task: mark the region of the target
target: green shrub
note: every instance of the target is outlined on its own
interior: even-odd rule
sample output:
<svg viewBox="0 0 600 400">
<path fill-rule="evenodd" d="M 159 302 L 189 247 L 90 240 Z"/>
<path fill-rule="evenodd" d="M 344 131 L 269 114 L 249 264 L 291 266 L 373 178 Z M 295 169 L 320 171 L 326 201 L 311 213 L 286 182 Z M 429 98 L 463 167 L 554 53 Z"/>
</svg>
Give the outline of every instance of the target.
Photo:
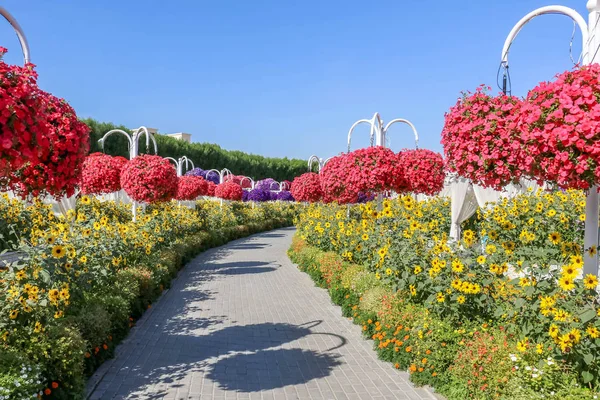
<svg viewBox="0 0 600 400">
<path fill-rule="evenodd" d="M 44 378 L 41 370 L 39 366 L 32 363 L 20 354 L 13 350 L 4 349 L 0 348 L 0 399 L 35 399 L 42 391 L 44 387 Z"/>
<path fill-rule="evenodd" d="M 360 310 L 366 313 L 376 313 L 381 310 L 382 306 L 383 300 L 392 295 L 391 290 L 382 286 L 376 286 L 371 288 L 364 291 L 360 300 L 359 306 Z"/>
</svg>

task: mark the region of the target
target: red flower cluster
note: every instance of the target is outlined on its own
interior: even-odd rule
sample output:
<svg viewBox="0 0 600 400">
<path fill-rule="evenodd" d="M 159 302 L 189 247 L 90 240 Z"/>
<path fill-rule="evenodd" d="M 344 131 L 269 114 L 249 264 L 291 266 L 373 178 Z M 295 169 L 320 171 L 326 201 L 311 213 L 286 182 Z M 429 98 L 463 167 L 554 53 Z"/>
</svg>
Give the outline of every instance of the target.
<svg viewBox="0 0 600 400">
<path fill-rule="evenodd" d="M 215 191 L 215 196 L 222 199 L 229 200 L 236 200 L 238 201 L 242 199 L 243 191 L 242 187 L 238 184 L 232 181 L 228 181 L 223 183 L 216 186 Z"/>
<path fill-rule="evenodd" d="M 531 175 L 539 180 L 553 182 L 562 188 L 587 189 L 592 185 L 600 182 L 600 124 L 600 65 L 594 64 L 557 75 L 553 82 L 543 82 L 529 92 L 522 108 L 519 120 L 519 127 L 523 133 L 524 148 L 526 155 L 525 167 Z"/>
<path fill-rule="evenodd" d="M 99 194 L 116 192 L 121 189 L 120 177 L 123 166 L 129 161 L 123 157 L 119 156 L 115 157 L 98 152 L 90 154 L 84 161 L 83 164 L 81 177 L 79 185 L 83 194 Z"/>
<path fill-rule="evenodd" d="M 151 203 L 171 200 L 176 196 L 178 188 L 178 178 L 175 170 L 167 159 L 153 155 L 141 155 L 128 162 L 122 169 L 121 178 L 121 185 L 128 195 L 134 200 L 140 202 Z"/>
<path fill-rule="evenodd" d="M 229 175 L 225 175 L 224 178 L 224 182 L 231 181 L 239 185 L 243 188 L 249 189 L 253 186 L 250 180 L 244 176 L 231 175 L 233 174 Z"/>
<path fill-rule="evenodd" d="M 284 180 L 281 182 L 282 190 L 287 190 L 288 192 L 291 188 L 292 182 L 288 180 Z"/>
<path fill-rule="evenodd" d="M 187 201 L 194 200 L 198 197 L 206 194 L 208 190 L 208 184 L 206 180 L 201 177 L 193 176 L 182 176 L 178 178 L 178 187 L 176 197 L 177 200 L 182 200 Z"/>
<path fill-rule="evenodd" d="M 516 98 L 503 95 L 492 97 L 485 92 L 484 87 L 480 86 L 475 93 L 466 95 L 457 102 L 445 115 L 445 123 L 442 133 L 442 143 L 449 170 L 467 178 L 474 182 L 486 187 L 492 187 L 499 189 L 511 182 L 518 182 L 524 170 L 524 156 L 522 150 L 520 134 L 517 124 L 521 102 Z"/>
<path fill-rule="evenodd" d="M 321 171 L 322 188 L 326 199 L 331 199 L 341 203 L 352 203 L 357 201 L 359 193 L 383 192 L 389 190 L 403 191 L 407 186 L 399 166 L 398 157 L 392 150 L 379 146 L 357 150 L 332 158 Z"/>
<path fill-rule="evenodd" d="M 208 186 L 207 187 L 207 196 L 215 197 L 215 192 L 217 185 L 213 182 L 211 181 L 207 181 Z"/>
<path fill-rule="evenodd" d="M 88 127 L 78 120 L 73 110 L 66 102 L 40 90 L 37 86 L 37 74 L 32 63 L 23 67 L 8 65 L 0 60 L 0 129 L 0 189 L 6 190 L 10 188 L 22 196 L 48 194 L 58 197 L 64 195 L 72 195 L 79 179 L 80 168 L 89 149 Z M 0 56 L 6 53 L 6 48 L 0 48 Z"/>
<path fill-rule="evenodd" d="M 444 169 L 444 160 L 440 154 L 424 149 L 419 149 L 415 150 L 404 150 L 398 154 L 398 161 L 400 166 L 401 174 L 404 178 L 407 186 L 407 191 L 414 193 L 422 193 L 428 195 L 434 195 L 440 192 L 444 185 L 445 174 Z"/>
<path fill-rule="evenodd" d="M 290 190 L 293 197 L 296 201 L 303 202 L 316 202 L 322 199 L 323 195 L 320 178 L 318 174 L 310 172 L 296 177 L 291 184 L 291 188 Z"/>
</svg>

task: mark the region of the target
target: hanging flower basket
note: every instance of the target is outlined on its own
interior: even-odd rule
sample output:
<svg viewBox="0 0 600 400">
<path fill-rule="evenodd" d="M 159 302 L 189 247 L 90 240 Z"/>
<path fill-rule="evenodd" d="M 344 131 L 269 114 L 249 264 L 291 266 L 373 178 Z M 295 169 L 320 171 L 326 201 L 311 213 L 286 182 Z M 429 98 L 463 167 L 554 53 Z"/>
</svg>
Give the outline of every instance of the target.
<svg viewBox="0 0 600 400">
<path fill-rule="evenodd" d="M 103 194 L 115 192 L 121 190 L 121 186 L 120 177 L 123 166 L 129 161 L 123 157 L 119 156 L 115 157 L 97 152 L 89 155 L 83 162 L 82 171 L 80 182 L 80 187 L 82 194 Z"/>
<path fill-rule="evenodd" d="M 207 180 L 207 190 L 206 195 L 212 197 L 214 197 L 215 196 L 215 192 L 217 185 L 213 182 L 209 180 Z"/>
<path fill-rule="evenodd" d="M 432 151 L 424 149 L 417 149 L 415 150 L 403 150 L 398 155 L 398 161 L 406 183 L 406 190 L 413 193 L 424 194 L 432 196 L 440 192 L 444 185 L 445 174 L 444 169 L 444 161 L 441 155 Z"/>
<path fill-rule="evenodd" d="M 194 200 L 200 196 L 205 195 L 208 190 L 208 182 L 204 179 L 200 177 L 194 176 L 183 176 L 178 178 L 178 187 L 177 192 L 176 199 L 182 201 L 190 201 Z"/>
<path fill-rule="evenodd" d="M 441 142 L 444 147 L 444 155 L 447 161 L 447 167 L 450 172 L 455 172 L 484 187 L 492 187 L 499 190 L 510 183 L 517 183 L 525 170 L 524 155 L 522 149 L 521 133 L 517 128 L 517 120 L 522 102 L 514 97 L 500 95 L 495 97 L 488 95 L 482 85 L 473 93 L 466 93 L 445 115 L 445 124 L 443 129 Z"/>
<path fill-rule="evenodd" d="M 600 65 L 593 64 L 557 75 L 554 81 L 541 83 L 529 92 L 521 110 L 518 127 L 523 131 L 524 149 L 526 155 L 524 168 L 539 182 L 544 181 L 557 184 L 560 188 L 586 189 L 600 182 L 600 171 L 598 167 L 600 160 Z"/>
<path fill-rule="evenodd" d="M 283 190 L 280 192 L 276 193 L 276 200 L 281 201 L 287 201 L 292 202 L 296 200 L 294 198 L 290 191 Z"/>
<path fill-rule="evenodd" d="M 290 191 L 293 198 L 300 202 L 317 202 L 323 198 L 323 192 L 321 186 L 321 181 L 319 175 L 310 171 L 295 178 L 291 185 L 291 189 Z"/>
<path fill-rule="evenodd" d="M 151 155 L 141 155 L 128 162 L 122 169 L 121 178 L 121 185 L 130 198 L 138 202 L 151 203 L 168 201 L 172 199 L 176 196 L 178 188 L 178 180 L 177 173 L 168 160 L 159 156 Z"/>
<path fill-rule="evenodd" d="M 89 150 L 89 139 L 87 126 L 78 120 L 73 109 L 65 102 L 37 88 L 37 75 L 31 63 L 23 67 L 9 65 L 0 59 L 0 127 L 0 190 L 7 190 L 11 189 L 23 197 L 30 195 L 36 196 L 48 194 L 58 198 L 63 195 L 72 196 L 79 179 L 80 170 L 84 159 Z M 0 48 L 0 56 L 6 53 L 6 48 Z"/>
<path fill-rule="evenodd" d="M 249 201 L 261 202 L 270 201 L 271 199 L 270 191 L 268 190 L 262 189 L 260 188 L 256 188 L 248 192 L 247 199 Z"/>
<path fill-rule="evenodd" d="M 243 190 L 241 186 L 231 181 L 225 182 L 216 186 L 214 193 L 216 197 L 226 200 L 238 201 L 242 200 Z"/>
</svg>

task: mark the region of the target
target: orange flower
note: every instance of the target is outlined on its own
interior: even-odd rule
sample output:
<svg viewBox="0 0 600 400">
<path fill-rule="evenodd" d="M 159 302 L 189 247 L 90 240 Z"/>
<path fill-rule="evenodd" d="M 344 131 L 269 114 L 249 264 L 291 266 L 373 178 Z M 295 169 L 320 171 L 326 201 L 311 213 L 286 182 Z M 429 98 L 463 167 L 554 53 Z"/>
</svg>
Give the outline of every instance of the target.
<svg viewBox="0 0 600 400">
<path fill-rule="evenodd" d="M 90 358 L 91 356 L 92 355 L 88 352 L 85 353 L 85 358 Z"/>
<path fill-rule="evenodd" d="M 406 352 L 411 352 L 412 350 L 411 346 L 409 346 L 405 348 Z"/>
<path fill-rule="evenodd" d="M 437 376 L 437 374 L 438 373 L 434 372 L 432 374 L 433 377 Z"/>
<path fill-rule="evenodd" d="M 428 348 L 428 350 L 426 350 L 426 354 L 429 355 L 431 354 L 431 352 Z"/>
<path fill-rule="evenodd" d="M 57 382 L 52 382 L 51 386 L 53 389 L 57 389 L 59 385 Z"/>
<path fill-rule="evenodd" d="M 417 368 L 415 364 L 412 364 L 409 368 L 410 373 L 412 373 L 416 372 Z"/>
<path fill-rule="evenodd" d="M 47 395 L 47 396 L 51 394 L 52 392 L 50 388 L 46 388 L 44 391 L 45 395 Z"/>
<path fill-rule="evenodd" d="M 102 346 L 104 350 L 107 350 L 108 348 L 107 344 L 103 344 L 103 346 Z"/>
<path fill-rule="evenodd" d="M 399 350 L 398 346 L 397 348 L 396 346 L 394 349 L 395 352 L 398 352 Z"/>
<path fill-rule="evenodd" d="M 419 372 L 423 372 L 424 369 L 421 367 L 419 367 L 418 370 Z"/>
<path fill-rule="evenodd" d="M 400 367 L 399 363 L 395 363 L 394 367 L 397 369 L 401 368 Z"/>
</svg>

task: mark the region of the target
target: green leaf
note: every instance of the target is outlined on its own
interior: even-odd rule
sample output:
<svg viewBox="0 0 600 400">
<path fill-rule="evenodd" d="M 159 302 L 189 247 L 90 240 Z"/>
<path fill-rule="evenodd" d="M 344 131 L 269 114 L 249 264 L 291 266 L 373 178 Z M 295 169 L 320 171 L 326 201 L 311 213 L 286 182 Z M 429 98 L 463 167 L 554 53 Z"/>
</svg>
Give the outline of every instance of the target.
<svg viewBox="0 0 600 400">
<path fill-rule="evenodd" d="M 521 308 L 525 303 L 526 302 L 525 299 L 521 298 L 518 298 L 515 302 L 515 308 Z"/>
<path fill-rule="evenodd" d="M 595 318 L 596 316 L 597 315 L 595 310 L 589 308 L 579 314 L 581 321 L 581 323 L 584 324 L 591 320 Z"/>
<path fill-rule="evenodd" d="M 588 383 L 592 381 L 594 377 L 593 374 L 588 371 L 583 371 L 582 374 L 583 379 L 584 383 Z"/>
<path fill-rule="evenodd" d="M 594 356 L 590 353 L 589 353 L 584 356 L 584 360 L 587 365 L 591 365 L 592 364 L 594 360 Z"/>
</svg>

